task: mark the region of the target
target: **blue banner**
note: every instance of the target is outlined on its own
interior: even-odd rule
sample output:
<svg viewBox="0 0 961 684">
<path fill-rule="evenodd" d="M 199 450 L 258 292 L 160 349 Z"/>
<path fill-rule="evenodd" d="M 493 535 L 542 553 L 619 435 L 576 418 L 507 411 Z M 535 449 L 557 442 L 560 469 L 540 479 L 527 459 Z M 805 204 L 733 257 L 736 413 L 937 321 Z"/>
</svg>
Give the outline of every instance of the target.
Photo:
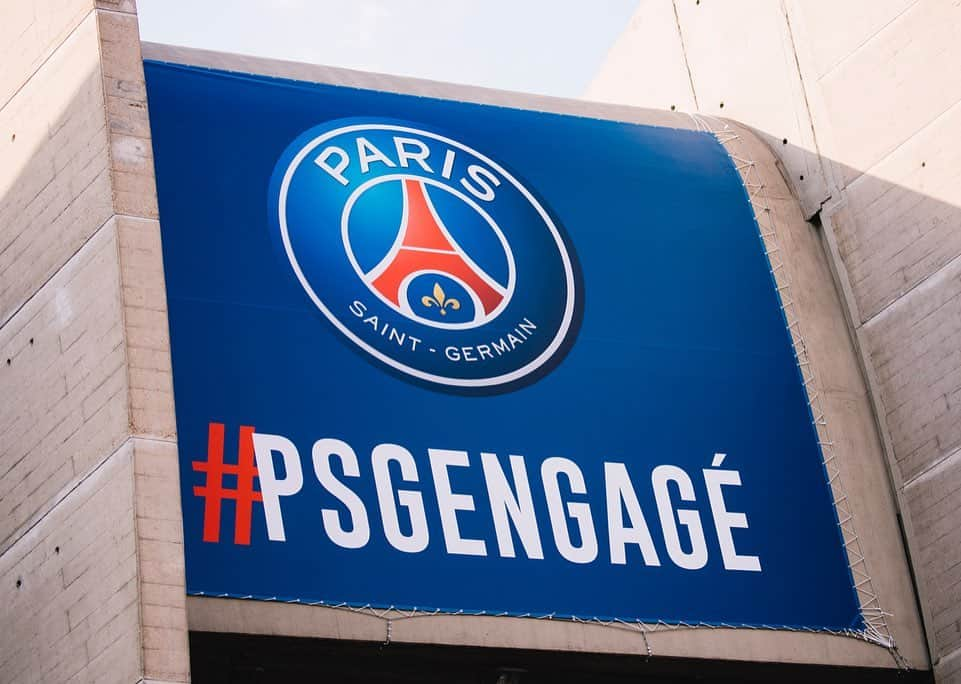
<svg viewBox="0 0 961 684">
<path fill-rule="evenodd" d="M 805 392 L 754 215 L 738 172 L 716 137 L 704 133 L 331 86 L 148 62 L 146 72 L 159 197 L 173 363 L 189 593 L 321 603 L 502 614 L 844 630 L 864 627 Z"/>
</svg>

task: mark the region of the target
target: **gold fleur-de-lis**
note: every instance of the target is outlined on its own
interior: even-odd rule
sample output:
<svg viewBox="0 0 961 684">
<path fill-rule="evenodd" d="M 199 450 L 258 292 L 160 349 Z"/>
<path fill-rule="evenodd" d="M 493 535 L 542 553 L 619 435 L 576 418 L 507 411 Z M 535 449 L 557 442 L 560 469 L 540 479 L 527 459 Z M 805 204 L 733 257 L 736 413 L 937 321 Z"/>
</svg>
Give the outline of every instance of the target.
<svg viewBox="0 0 961 684">
<path fill-rule="evenodd" d="M 452 297 L 448 298 L 439 283 L 435 282 L 433 289 L 433 296 L 426 295 L 422 297 L 422 303 L 425 307 L 429 308 L 433 306 L 438 306 L 440 315 L 445 316 L 448 308 L 457 311 L 460 307 L 460 303 L 458 299 Z"/>
</svg>

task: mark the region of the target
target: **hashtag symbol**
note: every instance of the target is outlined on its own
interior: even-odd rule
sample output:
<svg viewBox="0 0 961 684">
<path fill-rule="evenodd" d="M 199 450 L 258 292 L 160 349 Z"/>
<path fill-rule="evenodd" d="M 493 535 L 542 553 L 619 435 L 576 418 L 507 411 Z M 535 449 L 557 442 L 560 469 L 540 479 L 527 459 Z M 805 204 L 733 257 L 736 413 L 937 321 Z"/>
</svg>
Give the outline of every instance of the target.
<svg viewBox="0 0 961 684">
<path fill-rule="evenodd" d="M 217 543 L 220 539 L 221 504 L 224 498 L 236 501 L 235 514 L 234 543 L 240 545 L 250 545 L 251 536 L 252 502 L 263 500 L 261 492 L 254 490 L 254 479 L 257 475 L 253 443 L 254 426 L 240 426 L 238 460 L 236 464 L 224 464 L 224 425 L 220 423 L 209 423 L 207 461 L 192 461 L 193 470 L 206 473 L 206 483 L 202 486 L 194 486 L 193 494 L 204 499 L 203 541 Z M 236 489 L 224 488 L 223 475 L 237 475 Z"/>
</svg>

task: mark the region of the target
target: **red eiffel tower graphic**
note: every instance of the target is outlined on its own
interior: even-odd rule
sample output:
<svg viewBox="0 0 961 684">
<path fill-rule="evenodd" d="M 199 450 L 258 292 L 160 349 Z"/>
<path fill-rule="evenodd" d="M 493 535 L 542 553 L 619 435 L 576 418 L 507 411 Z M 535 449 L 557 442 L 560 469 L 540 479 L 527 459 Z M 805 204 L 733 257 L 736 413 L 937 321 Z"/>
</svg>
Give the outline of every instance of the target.
<svg viewBox="0 0 961 684">
<path fill-rule="evenodd" d="M 414 179 L 403 179 L 407 221 L 401 228 L 402 234 L 388 256 L 366 275 L 372 279 L 371 285 L 387 299 L 399 307 L 400 286 L 407 277 L 422 271 L 434 271 L 450 275 L 471 289 L 480 301 L 485 315 L 489 314 L 503 301 L 504 293 L 494 280 L 473 263 L 446 233 L 439 223 L 422 182 Z"/>
</svg>

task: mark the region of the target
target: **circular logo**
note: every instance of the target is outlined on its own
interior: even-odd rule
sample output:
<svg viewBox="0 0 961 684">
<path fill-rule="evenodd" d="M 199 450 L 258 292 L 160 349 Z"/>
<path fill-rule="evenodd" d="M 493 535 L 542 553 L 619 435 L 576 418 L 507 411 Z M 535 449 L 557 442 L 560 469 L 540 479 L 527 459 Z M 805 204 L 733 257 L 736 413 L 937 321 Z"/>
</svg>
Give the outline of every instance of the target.
<svg viewBox="0 0 961 684">
<path fill-rule="evenodd" d="M 498 163 L 464 144 L 414 124 L 372 120 L 339 120 L 312 129 L 293 142 L 277 164 L 271 186 L 271 200 L 282 252 L 308 296 L 339 332 L 379 362 L 416 379 L 449 387 L 480 388 L 516 383 L 543 367 L 560 351 L 572 327 L 576 297 L 573 263 L 557 226 L 528 189 Z"/>
</svg>

